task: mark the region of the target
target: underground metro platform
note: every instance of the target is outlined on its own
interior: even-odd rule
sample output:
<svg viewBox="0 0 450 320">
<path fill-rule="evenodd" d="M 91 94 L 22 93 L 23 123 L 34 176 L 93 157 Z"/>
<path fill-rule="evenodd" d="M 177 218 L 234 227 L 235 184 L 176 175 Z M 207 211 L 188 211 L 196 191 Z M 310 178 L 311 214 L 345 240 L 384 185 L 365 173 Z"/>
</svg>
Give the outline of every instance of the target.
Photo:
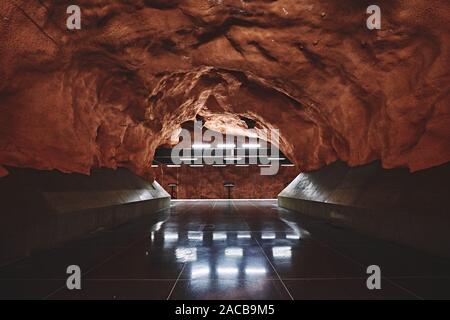
<svg viewBox="0 0 450 320">
<path fill-rule="evenodd" d="M 327 299 L 448 299 L 450 295 L 450 261 L 387 242 L 373 239 L 278 207 L 274 200 L 224 201 L 205 200 L 201 201 L 178 201 L 160 212 L 156 223 L 147 217 L 113 230 L 103 231 L 49 251 L 44 252 L 0 269 L 0 298 L 23 299 L 170 299 L 179 300 L 208 299 L 252 300 Z M 73 292 L 67 289 L 65 267 L 76 262 L 83 270 L 83 290 Z M 366 287 L 367 265 L 377 262 L 383 271 L 382 290 L 369 291 Z"/>
<path fill-rule="evenodd" d="M 57 300 L 72 299 L 227 300 L 442 299 L 450 299 L 450 263 L 447 238 L 448 222 L 442 215 L 448 211 L 416 196 L 430 194 L 435 200 L 448 195 L 448 179 L 441 179 L 449 173 L 448 165 L 414 176 L 404 170 L 385 171 L 376 164 L 353 169 L 343 164 L 335 164 L 317 172 L 300 175 L 275 199 L 200 199 L 170 200 L 169 194 L 158 184 L 145 182 L 126 170 L 96 170 L 89 176 L 9 168 L 11 174 L 0 183 L 2 194 L 10 194 L 1 202 L 13 209 L 12 214 L 2 216 L 2 264 L 0 268 L 0 299 L 44 299 Z M 67 284 L 69 265 L 79 266 L 82 275 L 81 290 L 69 290 Z M 368 290 L 368 266 L 377 265 L 382 273 L 380 290 Z M 397 195 L 389 208 L 387 196 L 395 191 Z M 382 207 L 373 195 L 384 193 Z M 329 198 L 323 202 L 317 202 L 318 196 L 328 194 Z M 17 204 L 25 195 L 31 203 Z M 370 185 L 361 182 L 369 178 Z M 117 198 L 122 199 L 117 203 L 110 203 Z"/>
</svg>

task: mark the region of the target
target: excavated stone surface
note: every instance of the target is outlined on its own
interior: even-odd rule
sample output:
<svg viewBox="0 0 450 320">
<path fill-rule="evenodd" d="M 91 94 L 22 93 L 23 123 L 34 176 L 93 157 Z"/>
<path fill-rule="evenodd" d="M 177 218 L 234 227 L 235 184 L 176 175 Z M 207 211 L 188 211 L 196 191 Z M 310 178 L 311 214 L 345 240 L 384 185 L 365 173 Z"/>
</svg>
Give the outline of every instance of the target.
<svg viewBox="0 0 450 320">
<path fill-rule="evenodd" d="M 174 183 L 178 185 L 174 194 L 175 198 L 182 199 L 228 199 L 228 191 L 224 186 L 225 183 L 233 183 L 234 187 L 231 192 L 231 198 L 236 199 L 275 199 L 278 195 L 298 174 L 297 168 L 291 167 L 281 167 L 279 173 L 274 176 L 268 176 L 260 175 L 260 168 L 256 166 L 240 167 L 227 166 L 226 168 L 206 166 L 202 168 L 184 166 L 180 168 L 172 168 L 160 167 L 156 171 L 156 179 L 165 189 L 171 195 L 171 189 L 168 185 Z"/>
<path fill-rule="evenodd" d="M 88 173 L 94 167 L 127 167 L 143 177 L 153 177 L 150 166 L 156 147 L 169 143 L 172 133 L 185 122 L 200 116 L 206 120 L 206 127 L 219 131 L 247 128 L 243 117 L 256 121 L 257 128 L 276 128 L 281 130 L 280 149 L 302 170 L 313 170 L 340 159 L 355 167 L 380 158 L 385 168 L 408 167 L 413 171 L 443 164 L 450 160 L 449 52 L 450 4 L 448 0 L 410 0 L 386 1 L 382 3 L 382 31 L 369 31 L 366 27 L 366 8 L 372 1 L 348 0 L 281 0 L 275 1 L 225 0 L 78 0 L 82 13 L 82 31 L 68 31 L 66 27 L 66 8 L 75 1 L 28 0 L 0 1 L 0 165 Z"/>
</svg>

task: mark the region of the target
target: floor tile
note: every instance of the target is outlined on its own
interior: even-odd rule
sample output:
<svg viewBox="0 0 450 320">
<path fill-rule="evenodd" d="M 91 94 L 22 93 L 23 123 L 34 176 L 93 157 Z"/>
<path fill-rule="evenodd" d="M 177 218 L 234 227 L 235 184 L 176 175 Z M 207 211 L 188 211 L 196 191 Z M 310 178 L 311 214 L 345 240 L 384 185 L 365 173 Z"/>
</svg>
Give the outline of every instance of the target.
<svg viewBox="0 0 450 320">
<path fill-rule="evenodd" d="M 277 244 L 271 243 L 263 243 L 261 244 L 265 252 L 282 279 L 297 278 L 329 278 L 352 277 L 364 277 L 366 274 L 366 269 L 346 258 L 336 253 L 327 247 L 311 242 L 302 243 L 295 247 L 292 247 L 283 243 Z"/>
<path fill-rule="evenodd" d="M 117 281 L 109 280 L 105 281 L 95 280 L 87 280 L 82 282 L 82 290 L 73 290 L 63 289 L 48 298 L 50 300 L 165 300 L 168 296 L 175 282 L 176 281 L 153 280 L 149 281 L 141 280 L 129 281 L 131 280 Z"/>
<path fill-rule="evenodd" d="M 65 281 L 61 280 L 24 279 L 0 279 L 0 300 L 41 300 L 65 284 Z"/>
<path fill-rule="evenodd" d="M 393 278 L 392 281 L 411 291 L 415 294 L 424 299 L 435 300 L 450 300 L 450 278 L 405 278 L 399 279 Z"/>
<path fill-rule="evenodd" d="M 193 280 L 179 281 L 176 286 L 171 296 L 171 300 L 290 300 L 290 296 L 280 281 L 276 280 L 227 280 L 221 279 L 219 280 Z"/>
<path fill-rule="evenodd" d="M 124 251 L 118 254 L 103 264 L 98 266 L 86 275 L 86 279 L 172 279 L 176 279 L 182 268 L 184 262 L 177 260 L 175 252 L 176 248 L 168 248 L 164 250 L 152 250 L 150 240 L 147 239 Z"/>
<path fill-rule="evenodd" d="M 331 279 L 309 280 L 288 280 L 284 281 L 295 300 L 375 300 L 379 299 L 386 300 L 404 300 L 417 299 L 417 298 L 401 289 L 382 280 L 382 286 L 381 290 L 368 290 L 366 284 L 366 279 L 362 278 L 363 279 Z"/>
</svg>

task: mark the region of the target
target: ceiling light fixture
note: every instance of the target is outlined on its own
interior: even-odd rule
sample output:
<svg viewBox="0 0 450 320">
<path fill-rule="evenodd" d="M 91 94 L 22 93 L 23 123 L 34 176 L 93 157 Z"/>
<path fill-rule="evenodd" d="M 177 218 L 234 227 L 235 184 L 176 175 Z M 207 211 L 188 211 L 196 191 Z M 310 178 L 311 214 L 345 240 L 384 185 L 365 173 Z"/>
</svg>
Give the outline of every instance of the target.
<svg viewBox="0 0 450 320">
<path fill-rule="evenodd" d="M 261 145 L 259 144 L 243 144 L 242 146 L 243 148 L 252 149 L 256 149 L 261 148 Z"/>
<path fill-rule="evenodd" d="M 236 148 L 236 145 L 234 144 L 219 144 L 218 143 L 217 148 L 222 149 L 232 149 Z"/>
<path fill-rule="evenodd" d="M 180 161 L 185 162 L 196 161 L 199 159 L 197 158 L 180 158 Z"/>
<path fill-rule="evenodd" d="M 196 144 L 193 144 L 192 147 L 194 149 L 209 149 L 211 148 L 211 144 L 207 144 L 200 143 Z"/>
</svg>

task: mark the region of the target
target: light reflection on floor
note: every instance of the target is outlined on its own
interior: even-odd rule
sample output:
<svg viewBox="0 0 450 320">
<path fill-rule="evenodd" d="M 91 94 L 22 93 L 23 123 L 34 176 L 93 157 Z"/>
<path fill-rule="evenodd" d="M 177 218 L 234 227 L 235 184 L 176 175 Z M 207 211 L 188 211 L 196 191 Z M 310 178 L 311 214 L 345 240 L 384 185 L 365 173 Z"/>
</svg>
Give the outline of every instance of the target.
<svg viewBox="0 0 450 320">
<path fill-rule="evenodd" d="M 412 299 L 433 297 L 450 298 L 450 263 L 446 260 L 428 256 L 406 248 L 368 238 L 277 207 L 276 202 L 269 201 L 230 201 L 175 202 L 170 209 L 160 214 L 161 218 L 157 221 L 148 217 L 112 231 L 106 231 L 66 245 L 61 248 L 42 253 L 9 266 L 0 269 L 0 298 L 99 299 L 340 299 Z M 66 267 L 72 264 L 78 264 L 83 272 L 83 287 L 81 291 L 69 291 L 65 289 Z M 371 264 L 379 264 L 384 274 L 383 289 L 379 291 L 369 291 L 366 286 L 366 268 Z"/>
</svg>

